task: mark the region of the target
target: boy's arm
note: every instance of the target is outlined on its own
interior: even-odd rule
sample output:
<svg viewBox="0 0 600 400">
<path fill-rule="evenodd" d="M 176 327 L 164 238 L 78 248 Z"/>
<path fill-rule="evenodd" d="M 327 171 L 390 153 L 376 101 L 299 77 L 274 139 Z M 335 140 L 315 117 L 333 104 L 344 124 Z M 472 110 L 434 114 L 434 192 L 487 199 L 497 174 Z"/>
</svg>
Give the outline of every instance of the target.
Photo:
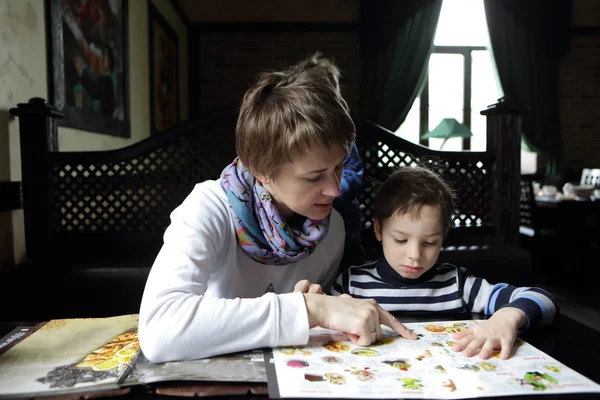
<svg viewBox="0 0 600 400">
<path fill-rule="evenodd" d="M 558 305 L 554 297 L 548 292 L 543 289 L 535 287 L 518 287 L 504 283 L 494 284 L 490 284 L 484 279 L 467 274 L 465 269 L 461 269 L 463 286 L 463 299 L 468 309 L 472 312 L 482 312 L 488 315 L 492 315 L 499 310 L 503 308 L 510 307 L 521 310 L 526 315 L 526 325 L 522 328 L 527 329 L 532 326 L 540 326 L 552 323 L 558 310 Z"/>
<path fill-rule="evenodd" d="M 494 312 L 498 311 L 505 308 L 516 308 L 524 312 L 527 318 L 526 325 L 521 329 L 527 329 L 534 326 L 542 326 L 551 324 L 559 311 L 559 306 L 554 296 L 544 289 L 536 287 L 519 287 L 509 286 L 512 291 L 508 303 L 502 304 L 500 296 L 490 308 Z"/>
</svg>

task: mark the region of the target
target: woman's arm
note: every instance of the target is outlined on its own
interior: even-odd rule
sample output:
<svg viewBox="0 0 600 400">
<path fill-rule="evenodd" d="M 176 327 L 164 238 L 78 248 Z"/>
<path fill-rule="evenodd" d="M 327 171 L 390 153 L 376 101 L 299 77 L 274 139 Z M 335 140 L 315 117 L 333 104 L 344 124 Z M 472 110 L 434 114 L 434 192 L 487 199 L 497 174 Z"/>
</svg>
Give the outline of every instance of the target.
<svg viewBox="0 0 600 400">
<path fill-rule="evenodd" d="M 197 193 L 190 196 L 171 216 L 172 222 L 165 232 L 163 245 L 152 267 L 143 296 L 140 312 L 139 329 L 140 344 L 146 357 L 153 362 L 195 359 L 254 348 L 301 344 L 308 340 L 308 316 L 302 293 L 278 294 L 269 293 L 257 298 L 240 298 L 230 299 L 209 297 L 205 296 L 214 269 L 225 260 L 229 249 L 231 223 L 227 210 L 215 200 Z M 230 276 L 232 285 L 240 277 Z"/>
</svg>

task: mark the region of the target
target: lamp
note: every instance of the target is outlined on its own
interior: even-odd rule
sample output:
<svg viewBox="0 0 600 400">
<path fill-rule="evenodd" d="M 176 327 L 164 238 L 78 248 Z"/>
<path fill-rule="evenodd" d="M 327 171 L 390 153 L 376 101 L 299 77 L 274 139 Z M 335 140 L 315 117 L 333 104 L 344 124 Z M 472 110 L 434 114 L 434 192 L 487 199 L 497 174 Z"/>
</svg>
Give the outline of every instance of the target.
<svg viewBox="0 0 600 400">
<path fill-rule="evenodd" d="M 468 138 L 473 135 L 469 128 L 465 125 L 459 122 L 453 118 L 444 118 L 436 127 L 435 129 L 424 134 L 420 137 L 423 141 L 425 139 L 436 138 L 440 138 L 444 139 L 444 140 L 440 148 L 441 149 L 449 138 L 461 137 L 462 138 Z"/>
</svg>

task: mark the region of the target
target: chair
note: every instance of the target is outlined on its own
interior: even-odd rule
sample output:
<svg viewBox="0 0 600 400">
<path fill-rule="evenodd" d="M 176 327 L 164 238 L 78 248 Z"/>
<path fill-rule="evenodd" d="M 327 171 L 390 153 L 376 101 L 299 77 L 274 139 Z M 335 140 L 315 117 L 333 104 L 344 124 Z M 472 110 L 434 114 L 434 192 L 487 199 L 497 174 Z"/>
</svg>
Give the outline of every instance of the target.
<svg viewBox="0 0 600 400">
<path fill-rule="evenodd" d="M 600 168 L 584 168 L 582 172 L 581 178 L 580 185 L 592 185 L 600 189 Z"/>
<path fill-rule="evenodd" d="M 522 174 L 520 182 L 520 204 L 519 219 L 520 223 L 519 230 L 520 242 L 525 238 L 531 240 L 536 236 L 535 211 L 536 204 L 535 203 L 535 195 L 533 187 L 534 175 L 528 174 Z"/>
<path fill-rule="evenodd" d="M 80 317 L 104 317 L 138 312 L 147 274 L 161 246 L 171 211 L 183 201 L 197 182 L 217 178 L 225 165 L 235 157 L 235 128 L 237 108 L 233 106 L 204 116 L 197 120 L 188 120 L 162 133 L 117 150 L 103 151 L 58 151 L 57 119 L 65 117 L 43 99 L 35 98 L 10 110 L 11 115 L 18 116 L 21 148 L 22 191 L 27 260 L 15 268 L 10 277 L 0 279 L 0 304 L 11 304 L 2 311 L 7 320 L 39 320 Z M 453 183 L 457 192 L 456 218 L 448 239 L 447 246 L 478 246 L 483 249 L 475 253 L 468 250 L 446 255 L 469 260 L 483 266 L 482 276 L 498 277 L 499 272 L 508 283 L 523 278 L 532 268 L 526 257 L 510 256 L 513 273 L 509 273 L 503 264 L 489 263 L 487 256 L 498 262 L 498 247 L 488 251 L 484 246 L 513 246 L 518 239 L 517 211 L 518 185 L 509 172 L 517 167 L 501 156 L 507 149 L 520 143 L 520 130 L 503 128 L 506 121 L 514 121 L 513 108 L 503 111 L 504 104 L 490 117 L 488 125 L 488 150 L 484 152 L 452 152 L 432 150 L 397 137 L 394 133 L 358 116 L 354 118 L 357 129 L 357 145 L 365 166 L 365 184 L 359 196 L 364 232 L 372 233 L 374 201 L 378 183 L 383 181 L 394 168 L 410 165 L 416 160 L 431 165 Z M 362 242 L 366 250 L 380 251 L 380 244 L 375 240 Z M 23 288 L 27 288 L 28 302 L 21 302 Z"/>
<path fill-rule="evenodd" d="M 555 271 L 553 266 L 556 262 L 558 256 L 557 249 L 561 249 L 560 242 L 565 236 L 560 230 L 548 227 L 547 224 L 543 224 L 542 215 L 540 215 L 540 210 L 536 203 L 533 182 L 537 176 L 532 174 L 521 174 L 520 179 L 519 240 L 519 246 L 530 254 L 532 260 L 533 272 L 535 281 L 544 283 L 551 278 Z"/>
</svg>

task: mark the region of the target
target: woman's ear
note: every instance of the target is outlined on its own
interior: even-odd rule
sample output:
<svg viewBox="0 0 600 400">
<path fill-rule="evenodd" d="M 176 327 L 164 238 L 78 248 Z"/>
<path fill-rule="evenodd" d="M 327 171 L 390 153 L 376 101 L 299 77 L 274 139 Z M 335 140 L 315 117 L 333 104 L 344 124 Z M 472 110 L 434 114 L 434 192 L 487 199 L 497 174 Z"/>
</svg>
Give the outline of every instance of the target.
<svg viewBox="0 0 600 400">
<path fill-rule="evenodd" d="M 382 241 L 381 229 L 381 225 L 378 219 L 374 219 L 374 232 L 377 240 L 380 242 Z"/>
<path fill-rule="evenodd" d="M 269 184 L 270 180 L 267 176 L 262 174 L 256 173 L 253 171 L 251 171 L 252 173 L 255 177 L 262 185 Z"/>
</svg>

